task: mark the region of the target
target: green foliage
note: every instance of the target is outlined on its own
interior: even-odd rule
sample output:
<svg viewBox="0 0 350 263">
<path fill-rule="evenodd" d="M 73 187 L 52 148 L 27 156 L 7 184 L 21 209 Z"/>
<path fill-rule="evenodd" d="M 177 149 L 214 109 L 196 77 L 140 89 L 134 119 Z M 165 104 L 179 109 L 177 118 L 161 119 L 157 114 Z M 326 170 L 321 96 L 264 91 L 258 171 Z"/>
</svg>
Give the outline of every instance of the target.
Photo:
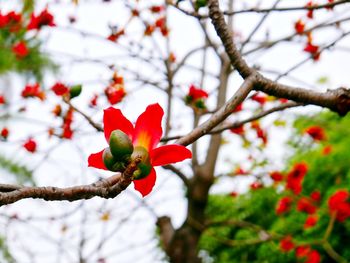
<svg viewBox="0 0 350 263">
<path fill-rule="evenodd" d="M 335 262 L 326 248 L 324 238 L 328 227 L 331 231 L 327 240 L 334 250 L 343 258 L 350 261 L 350 248 L 347 244 L 350 239 L 350 218 L 344 222 L 335 221 L 334 225 L 330 224 L 331 218 L 328 206 L 328 199 L 338 189 L 350 189 L 350 167 L 349 163 L 350 155 L 350 117 L 341 117 L 328 111 L 316 116 L 306 116 L 298 118 L 295 124 L 295 132 L 291 138 L 290 144 L 293 148 L 294 156 L 290 159 L 285 172 L 289 172 L 295 163 L 305 162 L 308 166 L 308 171 L 302 183 L 302 191 L 300 195 L 296 195 L 289 190 L 285 190 L 285 182 L 249 192 L 245 194 L 235 197 L 227 195 L 212 195 L 209 200 L 207 215 L 210 221 L 215 222 L 208 227 L 201 239 L 200 248 L 206 250 L 216 262 L 266 262 L 270 263 L 289 262 L 303 262 L 296 258 L 294 248 L 289 252 L 283 252 L 280 247 L 280 240 L 289 235 L 293 238 L 294 246 L 309 245 L 321 255 L 322 262 Z M 316 213 L 318 220 L 315 226 L 305 229 L 304 225 L 308 214 L 297 210 L 297 202 L 302 197 L 309 198 L 311 193 L 316 190 L 320 191 L 321 197 Z M 290 196 L 294 200 L 290 211 L 278 216 L 275 211 L 278 200 L 284 196 Z M 325 129 L 326 139 L 320 141 L 314 140 L 304 131 L 311 126 L 318 126 Z"/>
<path fill-rule="evenodd" d="M 57 67 L 46 54 L 41 51 L 42 41 L 34 31 L 27 31 L 26 25 L 29 23 L 30 16 L 34 9 L 34 0 L 23 0 L 22 14 L 21 12 L 22 19 L 20 23 L 16 24 L 16 29 L 13 29 L 14 26 L 6 25 L 0 28 L 0 75 L 10 72 L 14 72 L 36 78 L 40 82 L 42 79 L 45 71 L 55 71 Z M 13 50 L 13 47 L 19 43 L 25 43 L 28 50 L 28 54 L 23 56 L 17 56 Z"/>
<path fill-rule="evenodd" d="M 0 168 L 3 168 L 16 177 L 16 181 L 20 184 L 24 184 L 25 183 L 27 184 L 34 185 L 33 175 L 31 171 L 26 167 L 11 160 L 1 155 L 0 156 Z"/>
</svg>

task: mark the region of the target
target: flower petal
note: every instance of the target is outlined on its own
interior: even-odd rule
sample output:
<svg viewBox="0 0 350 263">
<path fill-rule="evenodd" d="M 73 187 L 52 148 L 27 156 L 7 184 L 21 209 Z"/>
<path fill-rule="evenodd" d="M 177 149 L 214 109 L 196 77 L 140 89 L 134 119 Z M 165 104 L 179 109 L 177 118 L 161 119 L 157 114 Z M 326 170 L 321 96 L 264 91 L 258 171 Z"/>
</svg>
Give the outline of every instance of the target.
<svg viewBox="0 0 350 263">
<path fill-rule="evenodd" d="M 91 167 L 97 168 L 99 169 L 108 170 L 105 166 L 103 162 L 103 158 L 102 157 L 104 149 L 103 150 L 97 153 L 91 154 L 88 158 L 88 166 Z"/>
<path fill-rule="evenodd" d="M 133 125 L 122 113 L 119 109 L 116 109 L 112 107 L 110 107 L 104 110 L 103 122 L 104 124 L 104 132 L 107 142 L 109 142 L 109 138 L 112 131 L 118 129 L 122 131 L 128 135 L 131 139 L 134 130 Z"/>
<path fill-rule="evenodd" d="M 182 161 L 189 158 L 192 158 L 192 154 L 190 150 L 185 147 L 181 145 L 173 144 L 169 144 L 171 145 L 165 145 L 154 149 L 150 152 L 151 162 L 153 166 L 159 166 Z"/>
<path fill-rule="evenodd" d="M 133 139 L 133 144 L 136 146 L 142 146 L 149 151 L 155 147 L 159 142 L 162 135 L 162 130 L 161 123 L 164 112 L 160 105 L 157 103 L 149 105 L 146 109 L 138 118 L 135 125 L 135 129 Z"/>
<path fill-rule="evenodd" d="M 156 172 L 154 168 L 153 167 L 149 175 L 146 177 L 142 179 L 138 180 L 134 180 L 134 189 L 141 193 L 142 196 L 144 197 L 149 194 L 152 190 L 155 184 L 156 180 Z"/>
</svg>

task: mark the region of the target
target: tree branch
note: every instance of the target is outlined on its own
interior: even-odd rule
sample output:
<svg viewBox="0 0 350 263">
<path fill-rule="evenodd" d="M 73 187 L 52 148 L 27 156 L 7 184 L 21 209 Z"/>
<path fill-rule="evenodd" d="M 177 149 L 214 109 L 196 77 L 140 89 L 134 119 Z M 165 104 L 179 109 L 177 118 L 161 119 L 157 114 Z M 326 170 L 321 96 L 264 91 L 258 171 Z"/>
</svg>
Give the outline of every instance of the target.
<svg viewBox="0 0 350 263">
<path fill-rule="evenodd" d="M 6 192 L 0 193 L 0 206 L 13 203 L 20 200 L 28 198 L 39 198 L 48 201 L 66 200 L 67 201 L 75 201 L 83 199 L 90 199 L 96 196 L 104 198 L 113 198 L 119 194 L 129 186 L 133 179 L 133 172 L 137 169 L 137 165 L 140 161 L 140 159 L 136 159 L 128 165 L 125 171 L 121 174 L 117 174 L 108 178 L 89 185 L 84 185 L 65 188 L 51 187 L 22 187 L 12 186 L 12 191 L 10 185 L 2 185 Z"/>
</svg>

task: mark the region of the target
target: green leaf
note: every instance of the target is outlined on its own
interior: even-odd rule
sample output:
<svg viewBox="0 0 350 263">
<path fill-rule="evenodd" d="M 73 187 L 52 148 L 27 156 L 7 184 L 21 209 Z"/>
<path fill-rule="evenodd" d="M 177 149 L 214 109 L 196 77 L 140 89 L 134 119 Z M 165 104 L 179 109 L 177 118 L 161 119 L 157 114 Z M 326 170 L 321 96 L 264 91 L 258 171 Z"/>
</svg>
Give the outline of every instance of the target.
<svg viewBox="0 0 350 263">
<path fill-rule="evenodd" d="M 71 87 L 70 90 L 70 97 L 71 99 L 77 97 L 81 94 L 82 90 L 82 85 L 75 85 Z"/>
</svg>

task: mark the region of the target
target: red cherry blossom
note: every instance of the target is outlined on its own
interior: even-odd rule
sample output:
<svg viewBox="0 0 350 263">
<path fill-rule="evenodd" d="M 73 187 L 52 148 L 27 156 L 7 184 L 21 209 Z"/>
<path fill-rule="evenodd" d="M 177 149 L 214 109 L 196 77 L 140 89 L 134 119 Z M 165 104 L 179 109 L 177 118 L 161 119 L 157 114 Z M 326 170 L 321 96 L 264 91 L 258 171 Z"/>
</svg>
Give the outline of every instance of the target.
<svg viewBox="0 0 350 263">
<path fill-rule="evenodd" d="M 326 137 L 325 132 L 323 128 L 319 126 L 309 126 L 305 131 L 305 133 L 312 137 L 315 141 L 321 141 L 326 139 Z"/>
<path fill-rule="evenodd" d="M 280 199 L 277 204 L 276 210 L 276 214 L 279 215 L 290 211 L 293 201 L 291 197 L 290 197 L 287 196 Z"/>
<path fill-rule="evenodd" d="M 305 29 L 305 24 L 300 18 L 299 20 L 295 22 L 294 27 L 297 34 L 303 34 Z"/>
<path fill-rule="evenodd" d="M 294 249 L 295 246 L 292 240 L 292 237 L 291 236 L 287 236 L 283 238 L 280 242 L 280 249 L 284 252 L 288 252 Z"/>
<path fill-rule="evenodd" d="M 312 227 L 316 225 L 318 221 L 318 217 L 315 215 L 309 215 L 306 220 L 304 224 L 304 229 L 307 229 Z"/>
<path fill-rule="evenodd" d="M 7 127 L 6 127 L 2 128 L 2 129 L 0 133 L 1 137 L 6 140 L 7 139 L 9 135 L 9 131 Z"/>
<path fill-rule="evenodd" d="M 37 147 L 37 143 L 31 138 L 29 138 L 23 145 L 23 146 L 27 151 L 32 153 L 36 152 Z"/>
<path fill-rule="evenodd" d="M 26 43 L 22 41 L 21 41 L 17 43 L 12 47 L 12 50 L 14 54 L 15 54 L 17 58 L 21 58 L 26 57 L 29 53 L 29 49 L 27 47 Z"/>
<path fill-rule="evenodd" d="M 50 13 L 49 12 L 46 7 L 39 15 L 35 16 L 32 12 L 30 21 L 27 27 L 28 30 L 30 30 L 34 29 L 39 30 L 44 26 L 51 26 L 49 27 L 55 26 L 54 19 L 53 15 Z"/>
<path fill-rule="evenodd" d="M 36 97 L 40 99 L 40 100 L 44 100 L 45 98 L 45 94 L 41 89 L 40 85 L 37 83 L 36 83 L 31 85 L 31 84 L 26 85 L 24 89 L 23 89 L 21 94 L 23 98 L 34 97 Z"/>
<path fill-rule="evenodd" d="M 54 84 L 51 88 L 51 89 L 57 96 L 61 96 L 66 94 L 69 93 L 69 87 L 68 87 L 62 83 L 60 82 L 58 82 Z"/>
<path fill-rule="evenodd" d="M 156 172 L 153 166 L 161 166 L 166 164 L 179 162 L 192 157 L 191 151 L 181 145 L 173 144 L 156 147 L 158 144 L 162 135 L 162 130 L 161 123 L 164 112 L 159 104 L 151 104 L 146 109 L 138 118 L 134 126 L 122 113 L 120 110 L 110 107 L 104 110 L 104 116 L 103 120 L 105 137 L 108 143 L 111 132 L 118 129 L 122 131 L 129 136 L 134 146 L 142 146 L 149 152 L 152 166 L 151 172 L 143 179 L 133 181 L 135 189 L 140 192 L 143 197 L 150 193 L 156 181 Z M 103 162 L 102 156 L 104 149 L 102 151 L 90 155 L 88 160 L 89 166 L 101 169 L 107 170 Z"/>
</svg>

